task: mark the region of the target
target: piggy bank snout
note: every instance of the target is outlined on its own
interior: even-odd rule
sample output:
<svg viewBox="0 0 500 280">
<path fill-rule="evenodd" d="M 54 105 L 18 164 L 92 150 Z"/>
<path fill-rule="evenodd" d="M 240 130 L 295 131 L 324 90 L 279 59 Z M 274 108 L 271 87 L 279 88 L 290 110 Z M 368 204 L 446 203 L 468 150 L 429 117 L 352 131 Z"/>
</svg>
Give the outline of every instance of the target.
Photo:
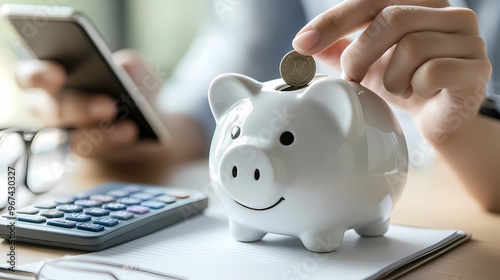
<svg viewBox="0 0 500 280">
<path fill-rule="evenodd" d="M 219 170 L 222 179 L 222 186 L 230 197 L 239 203 L 252 208 L 259 208 L 265 206 L 278 198 L 279 200 L 278 188 L 275 182 L 276 172 L 268 153 L 254 146 L 245 144 L 232 147 L 226 152 L 222 158 Z"/>
</svg>

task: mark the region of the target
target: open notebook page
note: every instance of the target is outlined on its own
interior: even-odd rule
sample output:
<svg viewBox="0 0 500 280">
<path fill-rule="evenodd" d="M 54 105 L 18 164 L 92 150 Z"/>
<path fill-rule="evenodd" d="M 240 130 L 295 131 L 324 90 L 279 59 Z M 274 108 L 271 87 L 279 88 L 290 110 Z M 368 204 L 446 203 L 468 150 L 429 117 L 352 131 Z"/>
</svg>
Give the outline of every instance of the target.
<svg viewBox="0 0 500 280">
<path fill-rule="evenodd" d="M 204 214 L 141 238 L 103 251 L 82 255 L 76 258 L 102 259 L 119 263 L 126 267 L 141 267 L 159 271 L 189 279 L 362 279 L 377 278 L 417 257 L 437 250 L 442 246 L 458 240 L 465 240 L 469 237 L 459 231 L 430 229 L 392 225 L 384 236 L 375 238 L 361 238 L 352 230 L 346 232 L 344 241 L 337 251 L 330 253 L 314 253 L 307 251 L 298 238 L 269 234 L 261 241 L 253 243 L 244 243 L 236 241 L 229 235 L 227 218 L 220 209 L 208 209 Z"/>
</svg>

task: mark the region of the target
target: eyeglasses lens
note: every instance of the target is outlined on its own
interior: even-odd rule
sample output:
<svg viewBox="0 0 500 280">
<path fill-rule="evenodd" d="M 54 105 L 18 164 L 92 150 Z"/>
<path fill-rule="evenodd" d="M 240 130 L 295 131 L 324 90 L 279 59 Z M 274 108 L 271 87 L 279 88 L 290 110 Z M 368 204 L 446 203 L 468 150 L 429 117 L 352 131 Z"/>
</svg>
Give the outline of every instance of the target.
<svg viewBox="0 0 500 280">
<path fill-rule="evenodd" d="M 30 158 L 28 164 L 27 185 L 30 190 L 35 193 L 39 193 L 44 192 L 53 187 L 68 169 L 69 167 L 65 161 L 69 151 L 69 135 L 66 131 L 54 128 L 47 128 L 38 132 L 33 139 L 30 151 Z"/>
<path fill-rule="evenodd" d="M 26 157 L 24 142 L 20 135 L 16 133 L 8 133 L 0 137 L 0 207 L 5 207 L 10 197 L 14 198 L 15 191 L 12 187 L 16 188 L 23 183 L 25 172 L 26 172 L 25 167 L 27 156 Z"/>
</svg>

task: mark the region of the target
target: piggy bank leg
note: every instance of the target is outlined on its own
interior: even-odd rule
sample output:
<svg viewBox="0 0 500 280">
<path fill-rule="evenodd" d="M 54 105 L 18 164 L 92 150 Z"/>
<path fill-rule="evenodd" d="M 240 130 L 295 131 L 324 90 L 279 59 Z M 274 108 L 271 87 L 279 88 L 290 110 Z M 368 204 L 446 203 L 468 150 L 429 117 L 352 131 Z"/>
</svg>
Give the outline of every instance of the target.
<svg viewBox="0 0 500 280">
<path fill-rule="evenodd" d="M 307 232 L 302 234 L 299 236 L 302 242 L 307 249 L 313 252 L 322 253 L 331 252 L 336 250 L 341 244 L 343 240 L 345 229 L 333 228 L 335 229 L 331 229 L 320 231 Z"/>
<path fill-rule="evenodd" d="M 231 233 L 234 238 L 239 241 L 246 242 L 253 242 L 261 240 L 267 233 L 245 225 L 230 220 L 229 222 L 230 230 Z"/>
<path fill-rule="evenodd" d="M 380 236 L 386 233 L 389 227 L 389 221 L 388 219 L 384 220 L 380 219 L 365 226 L 354 230 L 360 235 L 364 237 L 375 237 Z"/>
</svg>

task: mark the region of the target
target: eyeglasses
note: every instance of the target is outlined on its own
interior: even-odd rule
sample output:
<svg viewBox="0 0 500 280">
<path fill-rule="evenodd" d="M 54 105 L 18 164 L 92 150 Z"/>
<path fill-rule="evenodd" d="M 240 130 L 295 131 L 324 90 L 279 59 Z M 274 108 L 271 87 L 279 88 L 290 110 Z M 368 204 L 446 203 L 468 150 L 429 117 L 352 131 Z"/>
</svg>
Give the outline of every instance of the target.
<svg viewBox="0 0 500 280">
<path fill-rule="evenodd" d="M 156 271 L 132 266 L 128 266 L 118 263 L 101 260 L 78 257 L 76 260 L 74 256 L 68 256 L 57 259 L 44 261 L 33 271 L 15 269 L 15 271 L 10 270 L 3 265 L 0 266 L 0 279 L 29 280 L 65 280 L 69 279 L 74 280 L 107 280 L 111 279 L 120 280 L 138 279 L 145 280 L 149 280 L 184 279 L 179 277 Z"/>
<path fill-rule="evenodd" d="M 32 192 L 36 194 L 43 193 L 52 187 L 62 176 L 65 170 L 63 163 L 65 156 L 69 153 L 70 147 L 71 129 L 63 129 L 50 127 L 35 131 L 26 131 L 14 128 L 0 129 L 0 186 L 0 209 L 4 208 L 14 196 L 18 186 L 24 185 Z"/>
</svg>

